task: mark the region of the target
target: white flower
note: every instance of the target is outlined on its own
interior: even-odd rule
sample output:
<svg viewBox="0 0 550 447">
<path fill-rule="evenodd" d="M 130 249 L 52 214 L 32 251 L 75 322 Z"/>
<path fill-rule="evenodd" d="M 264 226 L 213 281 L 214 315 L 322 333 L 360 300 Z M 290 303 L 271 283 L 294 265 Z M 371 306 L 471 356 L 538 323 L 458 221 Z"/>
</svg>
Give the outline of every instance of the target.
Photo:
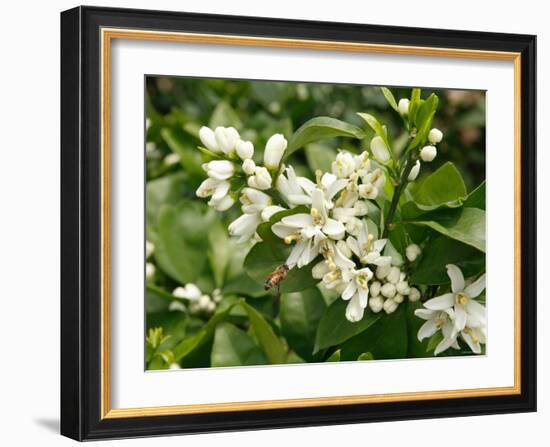
<svg viewBox="0 0 550 447">
<path fill-rule="evenodd" d="M 152 281 L 155 275 L 156 269 L 154 264 L 147 262 L 146 265 L 145 274 L 147 282 Z"/>
<path fill-rule="evenodd" d="M 230 178 L 234 174 L 235 168 L 233 163 L 227 160 L 214 160 L 209 162 L 202 165 L 203 170 L 207 171 L 207 175 L 213 179 L 218 180 L 226 180 Z"/>
<path fill-rule="evenodd" d="M 409 181 L 413 181 L 417 178 L 420 171 L 421 165 L 420 160 L 417 160 L 415 164 L 412 168 L 409 174 L 408 179 Z"/>
<path fill-rule="evenodd" d="M 375 274 L 377 278 L 381 280 L 385 279 L 390 271 L 391 267 L 391 265 L 381 265 L 377 267 Z"/>
<path fill-rule="evenodd" d="M 241 140 L 239 134 L 235 128 L 231 127 L 226 128 L 224 127 L 217 127 L 214 132 L 217 144 L 220 150 L 225 154 L 229 156 L 235 152 L 237 142 Z"/>
<path fill-rule="evenodd" d="M 377 187 L 370 183 L 365 183 L 360 185 L 359 185 L 358 189 L 359 191 L 359 195 L 363 198 L 373 200 L 377 198 L 379 192 Z"/>
<path fill-rule="evenodd" d="M 201 290 L 193 283 L 188 283 L 183 287 L 178 287 L 172 291 L 172 295 L 177 296 L 175 297 L 191 300 L 198 300 L 202 294 Z"/>
<path fill-rule="evenodd" d="M 408 282 L 404 280 L 400 280 L 396 285 L 396 290 L 399 294 L 404 295 L 408 295 L 410 292 L 410 288 Z"/>
<path fill-rule="evenodd" d="M 381 293 L 384 297 L 388 298 L 392 298 L 394 297 L 396 293 L 396 289 L 394 284 L 390 283 L 385 283 L 381 288 Z"/>
<path fill-rule="evenodd" d="M 472 328 L 470 327 L 465 327 L 463 331 L 461 331 L 460 335 L 462 339 L 466 342 L 472 351 L 476 354 L 481 354 L 481 348 L 480 344 L 486 344 L 486 332 L 485 327 Z"/>
<path fill-rule="evenodd" d="M 244 214 L 235 220 L 229 225 L 228 230 L 230 235 L 238 238 L 238 243 L 242 243 L 251 239 L 254 235 L 258 226 L 262 221 L 261 215 L 258 212 L 253 214 Z"/>
<path fill-rule="evenodd" d="M 268 170 L 264 167 L 258 167 L 258 165 L 255 169 L 254 174 L 248 178 L 248 186 L 262 190 L 270 189 L 272 185 L 272 179 L 270 174 Z"/>
<path fill-rule="evenodd" d="M 283 173 L 277 178 L 276 187 L 283 197 L 286 203 L 291 206 L 311 204 L 311 194 L 314 189 L 315 191 L 315 183 L 304 177 L 297 177 L 293 168 L 294 167 L 290 166 L 285 169 L 286 177 Z"/>
<path fill-rule="evenodd" d="M 220 200 L 228 194 L 230 186 L 230 182 L 223 180 L 216 180 L 210 177 L 203 181 L 195 193 L 198 197 L 205 198 L 210 196 L 214 196 L 215 200 Z"/>
<path fill-rule="evenodd" d="M 174 165 L 180 162 L 180 158 L 179 154 L 175 153 L 169 153 L 164 159 L 164 163 L 168 166 Z"/>
<path fill-rule="evenodd" d="M 264 208 L 264 209 L 261 213 L 261 217 L 263 221 L 267 221 L 275 214 L 281 211 L 283 211 L 286 209 L 282 207 L 277 205 L 271 205 Z"/>
<path fill-rule="evenodd" d="M 384 164 L 390 159 L 389 149 L 386 145 L 383 140 L 380 136 L 376 136 L 371 140 L 370 147 L 374 157 L 380 162 Z"/>
<path fill-rule="evenodd" d="M 421 250 L 419 246 L 415 244 L 411 244 L 406 247 L 406 256 L 407 258 L 410 262 L 414 262 L 421 253 Z"/>
<path fill-rule="evenodd" d="M 296 242 L 286 263 L 291 268 L 297 265 L 300 268 L 308 264 L 319 254 L 321 242 L 328 238 L 336 240 L 343 238 L 345 231 L 343 224 L 333 219 L 328 217 L 328 211 L 326 207 L 323 193 L 320 189 L 316 189 L 312 197 L 312 206 L 310 214 L 301 213 L 283 217 L 280 222 L 275 223 L 272 227 L 273 233 L 285 240 L 285 243 L 290 243 L 295 240 Z"/>
<path fill-rule="evenodd" d="M 216 210 L 222 212 L 228 210 L 235 203 L 235 199 L 230 195 L 228 194 L 221 198 L 216 198 L 215 199 L 214 194 L 208 204 L 210 206 Z"/>
<path fill-rule="evenodd" d="M 361 215 L 362 211 L 364 211 L 363 207 L 366 208 L 366 204 L 363 202 L 357 202 L 358 196 L 357 192 L 351 192 L 347 190 L 343 190 L 339 198 L 336 202 L 332 211 L 332 216 L 337 220 L 343 223 L 346 223 L 356 216 Z M 360 203 L 359 207 L 357 208 L 354 206 L 358 203 Z"/>
<path fill-rule="evenodd" d="M 336 246 L 345 257 L 350 258 L 351 258 L 353 254 L 346 242 L 343 240 L 339 240 L 338 242 L 337 240 Z"/>
<path fill-rule="evenodd" d="M 386 313 L 389 314 L 394 313 L 398 306 L 398 304 L 394 299 L 390 298 L 384 301 L 383 308 Z"/>
<path fill-rule="evenodd" d="M 155 247 L 153 243 L 147 240 L 146 241 L 145 249 L 146 253 L 146 259 L 147 259 L 153 255 Z"/>
<path fill-rule="evenodd" d="M 266 147 L 264 153 L 264 165 L 269 169 L 277 169 L 279 165 L 285 150 L 287 146 L 287 141 L 282 134 L 275 134 L 270 137 L 266 144 Z"/>
<path fill-rule="evenodd" d="M 172 370 L 177 370 L 181 369 L 180 365 L 178 363 L 174 362 L 169 365 L 169 369 Z"/>
<path fill-rule="evenodd" d="M 403 116 L 408 114 L 409 108 L 410 103 L 408 99 L 404 98 L 402 98 L 401 100 L 400 98 L 398 105 L 398 109 L 399 113 Z"/>
<path fill-rule="evenodd" d="M 206 126 L 202 126 L 199 131 L 199 137 L 202 143 L 206 148 L 215 153 L 219 153 L 221 151 L 216 140 L 215 134 L 213 130 Z"/>
<path fill-rule="evenodd" d="M 368 304 L 369 290 L 368 283 L 373 276 L 372 272 L 368 267 L 358 270 L 350 270 L 347 274 L 347 279 L 348 283 L 341 296 L 343 300 L 349 300 L 346 310 L 346 318 L 351 322 L 356 322 L 362 319 L 364 311 Z"/>
<path fill-rule="evenodd" d="M 430 162 L 434 160 L 437 154 L 437 150 L 435 146 L 428 145 L 423 147 L 420 152 L 420 156 L 422 160 L 426 162 Z"/>
<path fill-rule="evenodd" d="M 253 144 L 249 141 L 245 141 L 239 140 L 236 144 L 236 151 L 238 156 L 244 161 L 245 161 L 252 158 L 254 153 L 254 149 Z"/>
<path fill-rule="evenodd" d="M 357 239 L 350 235 L 346 240 L 347 244 L 355 255 L 356 255 L 363 264 L 371 264 L 379 266 L 391 264 L 391 256 L 381 256 L 381 253 L 388 239 L 383 239 L 375 240 L 373 235 L 368 233 L 368 227 L 365 221 L 363 221 L 361 229 L 358 234 Z"/>
<path fill-rule="evenodd" d="M 462 272 L 456 265 L 450 264 L 446 266 L 447 272 L 451 280 L 451 286 L 452 292 L 430 299 L 423 304 L 427 309 L 434 310 L 445 310 L 450 308 L 454 308 L 454 330 L 456 334 L 467 326 L 473 328 L 477 328 L 486 325 L 485 307 L 473 299 L 482 293 L 485 288 L 485 273 L 470 285 L 466 286 Z"/>
<path fill-rule="evenodd" d="M 356 267 L 355 263 L 343 254 L 339 248 L 337 243 L 330 239 L 325 239 L 321 244 L 321 251 L 331 269 L 334 270 L 338 269 L 345 272 Z"/>
<path fill-rule="evenodd" d="M 254 161 L 253 160 L 249 158 L 250 159 L 245 159 L 242 164 L 242 168 L 244 173 L 247 175 L 253 175 L 255 171 L 256 166 Z"/>
<path fill-rule="evenodd" d="M 371 296 L 376 297 L 380 295 L 381 289 L 381 283 L 378 281 L 373 281 L 370 285 L 369 287 L 369 291 Z"/>
<path fill-rule="evenodd" d="M 340 178 L 347 178 L 351 176 L 355 172 L 356 166 L 356 161 L 353 155 L 346 151 L 339 152 L 331 166 L 333 174 Z"/>
<path fill-rule="evenodd" d="M 420 291 L 416 288 L 415 287 L 411 287 L 409 292 L 408 295 L 409 301 L 414 302 L 418 301 L 421 297 Z"/>
<path fill-rule="evenodd" d="M 435 145 L 436 144 L 442 141 L 443 135 L 443 134 L 439 129 L 435 128 L 431 129 L 428 135 L 428 139 L 430 143 Z"/>
<path fill-rule="evenodd" d="M 346 187 L 348 183 L 348 179 L 339 179 L 334 175 L 330 173 L 324 173 L 321 177 L 319 171 L 317 171 L 317 177 L 320 178 L 317 186 L 314 190 L 321 190 L 323 193 L 325 207 L 330 210 L 334 207 L 333 200 L 337 193 Z M 312 190 L 312 195 L 314 192 Z"/>
<path fill-rule="evenodd" d="M 256 189 L 252 188 L 243 188 L 240 198 L 240 201 L 242 205 L 242 211 L 247 214 L 260 213 L 267 207 L 271 205 L 272 201 L 271 197 L 264 193 Z"/>
<path fill-rule="evenodd" d="M 402 294 L 398 293 L 396 293 L 396 295 L 392 298 L 395 303 L 400 304 L 404 301 L 404 296 Z"/>
<path fill-rule="evenodd" d="M 432 336 L 439 330 L 441 330 L 443 335 L 443 340 L 436 346 L 434 354 L 437 355 L 451 347 L 459 348 L 456 342 L 457 335 L 454 331 L 454 325 L 453 323 L 454 313 L 452 309 L 440 310 L 420 309 L 416 309 L 414 313 L 418 317 L 427 321 L 420 327 L 417 336 L 419 341 Z"/>
<path fill-rule="evenodd" d="M 353 207 L 355 211 L 355 216 L 360 216 L 358 217 L 366 216 L 368 213 L 368 207 L 365 201 L 357 200 Z"/>
<path fill-rule="evenodd" d="M 392 266 L 385 280 L 394 285 L 395 285 L 399 282 L 400 278 L 401 272 L 399 268 L 395 266 Z"/>
<path fill-rule="evenodd" d="M 345 226 L 346 232 L 353 236 L 358 236 L 361 230 L 362 226 L 362 221 L 359 219 L 355 217 L 351 217 L 347 222 Z"/>
</svg>

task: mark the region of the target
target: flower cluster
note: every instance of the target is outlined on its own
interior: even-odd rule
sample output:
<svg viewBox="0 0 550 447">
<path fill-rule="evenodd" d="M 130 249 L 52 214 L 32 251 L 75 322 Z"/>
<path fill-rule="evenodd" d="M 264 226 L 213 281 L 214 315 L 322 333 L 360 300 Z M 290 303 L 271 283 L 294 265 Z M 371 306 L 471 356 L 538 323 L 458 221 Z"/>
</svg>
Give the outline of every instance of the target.
<svg viewBox="0 0 550 447">
<path fill-rule="evenodd" d="M 188 283 L 183 287 L 177 287 L 171 294 L 178 298 L 183 299 L 188 301 L 187 309 L 189 313 L 194 315 L 201 314 L 211 315 L 216 310 L 217 306 L 222 300 L 223 296 L 220 290 L 216 289 L 212 292 L 212 296 L 202 293 L 198 286 L 192 283 Z M 170 310 L 185 310 L 185 306 L 179 301 L 173 301 Z"/>
<path fill-rule="evenodd" d="M 418 335 L 419 341 L 432 336 L 439 330 L 443 337 L 433 352 L 437 355 L 451 347 L 459 350 L 458 338 L 460 337 L 470 348 L 476 354 L 481 353 L 481 345 L 486 343 L 486 310 L 482 303 L 475 300 L 485 290 L 485 273 L 467 286 L 462 271 L 456 265 L 450 264 L 446 266 L 451 282 L 451 291 L 440 296 L 432 298 L 424 303 L 424 309 L 416 309 L 415 314 L 426 321 L 420 329 Z"/>
</svg>

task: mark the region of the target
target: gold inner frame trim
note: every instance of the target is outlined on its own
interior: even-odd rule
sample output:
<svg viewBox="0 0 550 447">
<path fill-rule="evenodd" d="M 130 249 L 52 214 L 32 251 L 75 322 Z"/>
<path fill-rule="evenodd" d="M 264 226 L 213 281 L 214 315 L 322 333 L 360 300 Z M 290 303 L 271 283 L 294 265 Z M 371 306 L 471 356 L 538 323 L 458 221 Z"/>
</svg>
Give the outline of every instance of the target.
<svg viewBox="0 0 550 447">
<path fill-rule="evenodd" d="M 133 29 L 101 28 L 101 35 L 101 211 L 101 360 L 101 419 L 240 411 L 347 405 L 372 403 L 512 395 L 521 393 L 521 200 L 521 53 L 508 52 L 362 43 L 278 38 L 151 31 Z M 345 396 L 332 396 L 312 398 L 272 400 L 132 408 L 111 408 L 110 367 L 110 100 L 110 51 L 112 39 L 119 39 L 247 46 L 369 53 L 513 61 L 514 65 L 514 259 L 515 282 L 514 295 L 514 385 L 507 387 L 484 388 Z"/>
</svg>

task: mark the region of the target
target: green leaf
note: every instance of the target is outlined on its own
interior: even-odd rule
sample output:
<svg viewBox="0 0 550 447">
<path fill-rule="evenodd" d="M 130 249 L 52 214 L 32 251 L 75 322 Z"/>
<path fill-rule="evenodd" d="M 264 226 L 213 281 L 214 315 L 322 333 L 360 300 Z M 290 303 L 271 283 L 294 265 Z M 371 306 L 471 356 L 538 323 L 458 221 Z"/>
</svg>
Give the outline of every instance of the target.
<svg viewBox="0 0 550 447">
<path fill-rule="evenodd" d="M 146 185 L 146 205 L 147 227 L 156 227 L 157 223 L 157 218 L 158 212 L 162 205 L 169 204 L 174 205 L 181 201 L 186 194 L 192 192 L 188 185 L 188 174 L 184 172 L 180 172 L 172 174 L 156 179 L 148 181 Z"/>
<path fill-rule="evenodd" d="M 365 352 L 361 354 L 357 357 L 358 362 L 359 361 L 367 361 L 374 360 L 374 357 L 372 353 L 370 352 Z"/>
<path fill-rule="evenodd" d="M 373 313 L 369 310 L 366 310 L 363 318 L 361 321 L 354 323 L 349 322 L 346 318 L 345 311 L 348 302 L 341 299 L 336 299 L 325 311 L 322 317 L 317 330 L 314 352 L 318 352 L 319 350 L 333 346 L 336 346 L 345 341 L 364 331 L 376 322 L 382 315 Z"/>
<path fill-rule="evenodd" d="M 213 112 L 209 124 L 210 129 L 214 129 L 219 126 L 224 127 L 235 127 L 238 129 L 242 128 L 242 123 L 238 115 L 230 105 L 223 101 L 220 101 L 217 105 Z"/>
<path fill-rule="evenodd" d="M 475 208 L 463 208 L 458 219 L 451 223 L 445 222 L 438 222 L 433 220 L 427 221 L 412 221 L 408 223 L 416 225 L 421 225 L 429 227 L 438 232 L 448 237 L 459 241 L 485 252 L 486 220 L 485 211 Z"/>
<path fill-rule="evenodd" d="M 211 354 L 211 367 L 222 367 L 266 364 L 266 360 L 264 355 L 260 348 L 256 345 L 251 337 L 241 330 L 232 324 L 225 322 L 219 325 L 216 329 Z"/>
<path fill-rule="evenodd" d="M 248 315 L 251 326 L 258 341 L 270 364 L 281 364 L 286 363 L 286 359 L 287 355 L 286 350 L 277 336 L 276 336 L 271 327 L 258 311 L 245 302 L 241 302 L 241 306 L 244 308 Z"/>
<path fill-rule="evenodd" d="M 332 353 L 328 359 L 327 358 L 326 362 L 339 362 L 341 357 L 341 350 L 336 350 L 336 351 Z"/>
<path fill-rule="evenodd" d="M 199 202 L 185 201 L 176 206 L 165 205 L 160 210 L 158 218 L 158 235 L 155 248 L 155 259 L 163 271 L 175 280 L 183 284 L 195 281 L 204 268 L 206 261 L 205 253 L 208 247 L 208 232 L 215 215 Z"/>
<path fill-rule="evenodd" d="M 331 167 L 332 163 L 335 159 L 337 154 L 333 148 L 320 144 L 313 143 L 305 146 L 305 152 L 307 161 L 310 168 L 314 172 L 318 169 L 324 172 L 331 172 Z"/>
<path fill-rule="evenodd" d="M 208 237 L 209 245 L 207 254 L 214 278 L 215 283 L 218 288 L 223 286 L 227 268 L 229 263 L 231 254 L 230 251 L 229 239 L 225 226 L 217 219 L 212 222 L 208 232 Z"/>
<path fill-rule="evenodd" d="M 288 293 L 281 296 L 280 316 L 282 332 L 290 347 L 300 355 L 304 360 L 311 361 L 314 359 L 313 352 L 317 328 L 324 312 L 327 307 L 320 291 L 314 287 L 300 292 Z"/>
<path fill-rule="evenodd" d="M 263 285 L 260 285 L 244 272 L 236 276 L 229 281 L 224 285 L 223 290 L 223 294 L 232 294 L 248 296 L 253 298 L 257 298 L 262 297 L 269 293 L 264 289 Z"/>
<path fill-rule="evenodd" d="M 340 136 L 359 139 L 363 139 L 364 135 L 363 130 L 351 124 L 329 117 L 316 117 L 303 124 L 294 134 L 290 140 L 284 157 L 285 159 L 298 149 L 310 143 L 324 139 Z"/>
<path fill-rule="evenodd" d="M 401 304 L 394 313 L 387 315 L 385 314 L 377 319 L 377 321 L 360 334 L 350 339 L 342 345 L 342 350 L 341 357 L 343 361 L 351 361 L 357 359 L 363 352 L 369 352 L 378 360 L 407 358 L 408 337 L 406 320 L 405 315 L 405 305 Z"/>
<path fill-rule="evenodd" d="M 381 87 L 382 92 L 384 96 L 389 104 L 394 110 L 398 112 L 398 105 L 393 94 L 392 93 L 389 89 L 385 87 Z"/>
<path fill-rule="evenodd" d="M 387 130 L 386 126 L 382 125 L 375 117 L 369 114 L 365 113 L 357 113 L 357 115 L 367 122 L 368 125 L 374 130 L 377 135 L 381 137 L 388 149 L 393 158 L 393 153 L 391 144 Z"/>
<path fill-rule="evenodd" d="M 448 207 L 457 207 L 462 205 L 462 201 L 466 198 L 467 194 L 466 187 L 463 179 L 459 172 L 453 163 L 447 162 L 434 172 L 428 176 L 422 181 L 417 183 L 411 190 L 414 200 L 421 210 L 432 210 L 444 205 Z"/>
<path fill-rule="evenodd" d="M 467 207 L 477 208 L 485 210 L 486 208 L 486 183 L 484 180 L 479 186 L 470 193 L 464 203 L 464 206 Z"/>
<path fill-rule="evenodd" d="M 455 264 L 460 268 L 466 278 L 479 275 L 485 270 L 485 255 L 472 247 L 443 236 L 437 236 L 428 243 L 422 252 L 422 256 L 418 264 L 414 269 L 410 277 L 410 283 L 414 284 L 435 285 L 449 284 L 450 280 L 446 272 L 446 264 Z"/>
<path fill-rule="evenodd" d="M 290 247 L 279 244 L 264 242 L 260 242 L 251 249 L 244 262 L 244 268 L 248 275 L 252 278 L 259 284 L 264 284 L 268 276 L 285 263 L 290 252 Z M 314 286 L 319 281 L 312 277 L 311 271 L 316 261 L 312 261 L 309 265 L 299 269 L 296 267 L 290 270 L 285 279 L 280 282 L 280 293 L 286 293 L 300 291 Z"/>
<path fill-rule="evenodd" d="M 426 348 L 426 352 L 433 352 L 439 343 L 443 340 L 443 336 L 441 332 L 442 331 L 438 331 L 428 339 L 427 347 Z"/>
<path fill-rule="evenodd" d="M 174 128 L 165 128 L 161 130 L 161 136 L 173 152 L 179 155 L 181 164 L 187 172 L 196 177 L 203 177 L 204 173 L 201 166 L 203 162 L 200 152 L 196 150 L 195 146 L 190 142 L 185 142 L 186 136 L 182 130 Z M 199 180 L 198 179 L 193 183 L 198 184 Z"/>
</svg>

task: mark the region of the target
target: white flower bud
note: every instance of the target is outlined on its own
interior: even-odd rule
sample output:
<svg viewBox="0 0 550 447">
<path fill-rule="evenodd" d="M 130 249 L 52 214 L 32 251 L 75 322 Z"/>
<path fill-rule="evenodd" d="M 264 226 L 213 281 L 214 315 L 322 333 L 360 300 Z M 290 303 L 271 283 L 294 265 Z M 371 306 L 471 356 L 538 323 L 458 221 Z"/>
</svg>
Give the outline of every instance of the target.
<svg viewBox="0 0 550 447">
<path fill-rule="evenodd" d="M 258 167 L 258 165 L 255 169 L 254 174 L 248 178 L 248 185 L 253 188 L 258 188 L 256 189 L 264 190 L 269 189 L 272 185 L 272 179 L 270 174 L 268 170 L 264 167 Z"/>
<path fill-rule="evenodd" d="M 272 169 L 276 169 L 279 165 L 285 150 L 287 146 L 287 141 L 282 134 L 275 134 L 271 136 L 267 142 L 266 147 L 264 153 L 264 164 L 267 168 Z"/>
<path fill-rule="evenodd" d="M 263 221 L 267 221 L 275 214 L 286 209 L 282 207 L 275 205 L 271 205 L 264 208 L 264 209 L 261 213 L 261 217 Z"/>
<path fill-rule="evenodd" d="M 408 297 L 411 302 L 415 302 L 419 300 L 421 297 L 420 291 L 416 288 L 415 287 L 411 287 L 409 292 Z"/>
<path fill-rule="evenodd" d="M 225 195 L 224 197 L 220 199 L 216 199 L 212 198 L 208 203 L 208 205 L 215 209 L 217 211 L 218 211 L 222 212 L 227 210 L 235 203 L 235 199 L 229 195 Z"/>
<path fill-rule="evenodd" d="M 362 221 L 355 217 L 351 217 L 347 223 L 346 222 L 345 228 L 348 233 L 354 236 L 358 236 L 362 228 Z"/>
<path fill-rule="evenodd" d="M 391 267 L 389 272 L 386 278 L 387 281 L 393 284 L 397 284 L 399 281 L 400 277 L 400 273 L 401 273 L 399 268 L 394 266 L 395 267 Z"/>
<path fill-rule="evenodd" d="M 404 298 L 405 297 L 401 294 L 397 293 L 393 298 L 393 302 L 394 301 L 399 304 L 403 302 Z"/>
<path fill-rule="evenodd" d="M 397 309 L 398 305 L 393 299 L 389 299 L 385 301 L 383 306 L 384 310 L 387 314 L 389 314 L 393 313 Z"/>
<path fill-rule="evenodd" d="M 383 140 L 380 136 L 376 136 L 371 140 L 370 147 L 373 154 L 376 159 L 383 164 L 387 162 L 390 158 L 389 148 L 386 145 Z"/>
<path fill-rule="evenodd" d="M 430 143 L 435 145 L 436 144 L 442 141 L 443 135 L 443 134 L 439 129 L 435 128 L 431 129 L 428 135 L 428 139 Z"/>
<path fill-rule="evenodd" d="M 406 295 L 410 292 L 410 288 L 407 281 L 401 280 L 396 285 L 396 289 L 399 294 Z"/>
<path fill-rule="evenodd" d="M 336 244 L 336 246 L 343 255 L 348 258 L 351 258 L 353 254 L 350 248 L 344 240 L 339 240 Z"/>
<path fill-rule="evenodd" d="M 174 165 L 180 162 L 180 158 L 179 154 L 175 153 L 169 153 L 164 159 L 164 163 L 168 166 Z"/>
<path fill-rule="evenodd" d="M 388 298 L 392 298 L 394 297 L 396 293 L 396 289 L 394 284 L 390 283 L 386 283 L 382 286 L 381 290 L 381 294 L 385 297 Z"/>
<path fill-rule="evenodd" d="M 199 137 L 202 143 L 206 148 L 215 153 L 219 153 L 221 151 L 216 140 L 215 134 L 213 130 L 206 126 L 202 126 L 199 131 Z"/>
<path fill-rule="evenodd" d="M 333 174 L 340 178 L 348 178 L 355 170 L 356 163 L 354 157 L 348 151 L 343 151 L 339 152 L 331 166 Z"/>
<path fill-rule="evenodd" d="M 223 297 L 223 293 L 222 293 L 221 289 L 217 288 L 212 292 L 212 298 L 214 302 L 215 303 L 219 303 L 222 301 Z"/>
<path fill-rule="evenodd" d="M 373 296 L 375 297 L 370 297 L 369 302 L 369 306 L 373 313 L 379 313 L 383 308 L 384 303 L 384 299 L 380 296 Z"/>
<path fill-rule="evenodd" d="M 215 136 L 218 146 L 223 153 L 227 155 L 231 155 L 235 150 L 236 145 L 240 138 L 239 134 L 235 128 L 231 127 L 227 128 L 221 127 L 217 127 L 215 130 Z"/>
<path fill-rule="evenodd" d="M 170 363 L 169 369 L 172 370 L 177 370 L 181 369 L 181 368 L 178 363 L 172 363 L 171 365 Z"/>
<path fill-rule="evenodd" d="M 213 313 L 215 311 L 216 307 L 216 303 L 212 301 L 211 300 L 205 308 L 206 312 L 209 313 Z"/>
<path fill-rule="evenodd" d="M 404 98 L 403 98 L 399 100 L 398 105 L 398 110 L 401 115 L 404 116 L 408 114 L 409 110 L 410 101 L 408 99 Z"/>
<path fill-rule="evenodd" d="M 244 161 L 252 158 L 254 153 L 254 149 L 253 144 L 249 141 L 245 141 L 239 140 L 236 145 L 236 151 L 238 156 Z"/>
<path fill-rule="evenodd" d="M 203 164 L 203 169 L 207 172 L 208 176 L 216 180 L 227 180 L 233 175 L 235 167 L 234 167 L 233 163 L 227 160 L 214 160 L 207 163 Z"/>
<path fill-rule="evenodd" d="M 380 295 L 381 289 L 381 284 L 379 281 L 375 281 L 370 284 L 369 289 L 371 296 L 375 297 L 379 295 Z"/>
<path fill-rule="evenodd" d="M 256 166 L 254 161 L 249 158 L 244 160 L 242 164 L 242 168 L 245 174 L 248 175 L 253 175 L 255 171 Z"/>
<path fill-rule="evenodd" d="M 379 279 L 381 280 L 387 277 L 387 276 L 391 269 L 391 267 L 392 266 L 388 265 L 377 266 L 375 276 Z"/>
<path fill-rule="evenodd" d="M 312 269 L 312 277 L 316 279 L 322 279 L 326 274 L 330 272 L 330 269 L 327 262 L 325 260 L 318 262 Z"/>
<path fill-rule="evenodd" d="M 147 154 L 149 155 L 153 154 L 156 150 L 156 144 L 153 142 L 147 142 L 145 148 Z"/>
<path fill-rule="evenodd" d="M 410 245 L 406 247 L 406 255 L 407 259 L 411 262 L 414 262 L 421 253 L 421 250 L 419 246 L 415 244 L 410 244 Z"/>
<path fill-rule="evenodd" d="M 169 311 L 177 311 L 184 312 L 186 311 L 186 307 L 183 303 L 179 301 L 174 300 L 170 302 L 169 307 L 168 306 Z"/>
<path fill-rule="evenodd" d="M 151 242 L 146 240 L 145 250 L 146 252 L 146 258 L 147 258 L 151 257 L 154 252 L 154 248 L 155 248 L 154 244 Z"/>
<path fill-rule="evenodd" d="M 421 165 L 420 161 L 418 159 L 415 164 L 412 168 L 409 174 L 408 179 L 410 181 L 414 181 L 417 177 L 420 171 Z"/>
<path fill-rule="evenodd" d="M 147 262 L 146 265 L 146 272 L 145 270 L 146 275 L 146 279 L 148 282 L 152 280 L 154 280 L 153 279 L 155 275 L 156 269 L 154 264 Z"/>
<path fill-rule="evenodd" d="M 430 162 L 434 160 L 437 154 L 437 150 L 435 146 L 434 146 L 429 145 L 422 148 L 420 154 L 421 159 L 425 162 Z"/>
<path fill-rule="evenodd" d="M 201 295 L 199 299 L 198 300 L 198 306 L 203 310 L 207 310 L 208 307 L 210 302 L 211 302 L 210 297 L 207 295 Z"/>
<path fill-rule="evenodd" d="M 187 283 L 184 287 L 178 287 L 172 291 L 172 295 L 177 296 L 175 297 L 191 300 L 197 300 L 203 294 L 200 290 L 195 284 L 191 283 Z"/>
<path fill-rule="evenodd" d="M 354 204 L 355 216 L 366 216 L 368 213 L 368 207 L 366 203 L 363 201 L 359 200 Z"/>
</svg>

